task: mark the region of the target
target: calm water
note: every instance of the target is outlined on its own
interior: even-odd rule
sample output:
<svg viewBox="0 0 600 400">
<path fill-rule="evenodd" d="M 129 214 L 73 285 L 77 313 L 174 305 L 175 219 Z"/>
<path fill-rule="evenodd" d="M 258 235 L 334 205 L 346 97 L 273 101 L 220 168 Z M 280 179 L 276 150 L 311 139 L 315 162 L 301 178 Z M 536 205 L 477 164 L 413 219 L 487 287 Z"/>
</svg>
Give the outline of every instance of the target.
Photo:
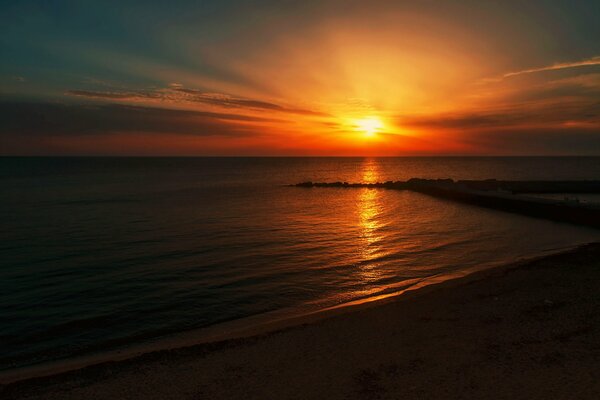
<svg viewBox="0 0 600 400">
<path fill-rule="evenodd" d="M 2 223 L 0 247 L 0 369 L 101 350 L 276 310 L 311 310 L 395 290 L 419 279 L 544 253 L 599 239 L 598 231 L 442 201 L 418 193 L 369 189 L 303 189 L 283 186 L 302 181 L 381 181 L 413 178 L 600 179 L 600 158 L 178 158 L 96 158 L 5 158 L 0 160 L 0 219 Z"/>
</svg>

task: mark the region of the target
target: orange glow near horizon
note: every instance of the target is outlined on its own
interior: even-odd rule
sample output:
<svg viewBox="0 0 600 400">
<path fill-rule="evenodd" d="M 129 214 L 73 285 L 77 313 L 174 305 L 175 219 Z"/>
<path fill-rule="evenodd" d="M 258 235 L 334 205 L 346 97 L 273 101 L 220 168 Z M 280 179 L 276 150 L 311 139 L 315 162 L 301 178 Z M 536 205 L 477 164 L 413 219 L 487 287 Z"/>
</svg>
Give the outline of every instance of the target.
<svg viewBox="0 0 600 400">
<path fill-rule="evenodd" d="M 490 37 L 473 34 L 472 29 L 443 13 L 411 3 L 392 5 L 386 3 L 375 7 L 357 6 L 340 13 L 311 14 L 306 22 L 291 30 L 277 18 L 265 18 L 248 37 L 261 37 L 260 46 L 253 39 L 219 40 L 170 31 L 163 42 L 177 45 L 185 62 L 177 63 L 111 50 L 78 50 L 100 66 L 106 65 L 120 74 L 136 77 L 135 84 L 107 81 L 75 83 L 61 90 L 65 106 L 50 105 L 42 118 L 57 135 L 35 137 L 36 142 L 13 141 L 8 153 L 94 154 L 295 156 L 299 155 L 336 156 L 485 155 L 561 154 L 575 142 L 572 153 L 592 151 L 596 133 L 600 131 L 600 120 L 597 115 L 597 91 L 600 86 L 600 58 L 592 54 L 583 60 L 544 58 L 524 60 L 512 41 L 488 31 Z M 38 130 L 38 126 L 29 127 L 25 120 L 23 130 Z M 514 49 L 515 55 L 507 58 L 506 48 Z M 41 112 L 33 105 L 31 113 Z"/>
<path fill-rule="evenodd" d="M 174 82 L 148 93 L 128 92 L 124 98 L 118 94 L 106 93 L 72 92 L 76 96 L 88 96 L 98 100 L 152 107 L 168 104 L 169 108 L 202 113 L 223 113 L 225 118 L 215 117 L 228 134 L 223 135 L 209 131 L 207 135 L 191 136 L 183 148 L 192 153 L 199 151 L 215 154 L 229 153 L 233 155 L 403 155 L 428 152 L 445 147 L 425 140 L 438 134 L 432 130 L 400 128 L 396 119 L 400 109 L 411 114 L 448 107 L 447 90 L 455 90 L 466 83 L 472 64 L 462 49 L 454 53 L 433 51 L 439 47 L 449 45 L 404 17 L 398 16 L 405 21 L 404 27 L 390 30 L 387 22 L 395 26 L 396 20 L 385 15 L 385 21 L 366 30 L 357 29 L 353 18 L 328 21 L 307 31 L 306 35 L 293 37 L 282 35 L 272 40 L 268 51 L 242 52 L 232 51 L 215 53 L 205 49 L 197 55 L 225 66 L 231 74 L 242 77 L 242 82 L 234 86 L 230 82 L 194 75 L 193 71 L 173 70 L 134 64 L 142 75 L 160 74 L 162 79 Z M 402 33 L 414 29 L 411 40 L 398 40 Z M 180 137 L 176 132 L 160 133 L 165 136 Z M 399 53 L 398 46 L 407 44 L 406 48 Z M 195 123 L 190 116 L 188 123 L 191 127 Z"/>
</svg>

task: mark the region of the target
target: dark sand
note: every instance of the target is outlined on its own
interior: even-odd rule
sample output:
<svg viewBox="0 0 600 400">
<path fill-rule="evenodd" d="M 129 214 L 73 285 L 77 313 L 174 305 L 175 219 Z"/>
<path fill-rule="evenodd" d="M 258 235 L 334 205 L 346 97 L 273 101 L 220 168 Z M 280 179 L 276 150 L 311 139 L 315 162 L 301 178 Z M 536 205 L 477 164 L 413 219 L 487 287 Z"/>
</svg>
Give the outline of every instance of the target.
<svg viewBox="0 0 600 400">
<path fill-rule="evenodd" d="M 353 308 L 350 312 L 298 326 L 249 338 L 147 354 L 131 360 L 106 363 L 59 375 L 18 382 L 0 387 L 0 398 L 7 399 L 419 399 L 600 399 L 600 243 L 565 253 L 479 273 L 412 292 L 389 301 Z"/>
</svg>

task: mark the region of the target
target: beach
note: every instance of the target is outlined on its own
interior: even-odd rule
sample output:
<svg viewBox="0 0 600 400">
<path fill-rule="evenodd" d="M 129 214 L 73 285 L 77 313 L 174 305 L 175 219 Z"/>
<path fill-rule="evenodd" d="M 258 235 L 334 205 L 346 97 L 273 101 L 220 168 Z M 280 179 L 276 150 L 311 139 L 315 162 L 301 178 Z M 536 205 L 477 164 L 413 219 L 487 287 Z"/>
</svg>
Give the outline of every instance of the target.
<svg viewBox="0 0 600 400">
<path fill-rule="evenodd" d="M 320 318 L 313 318 L 290 327 L 247 337 L 146 354 L 129 360 L 108 362 L 57 375 L 19 381 L 1 386 L 0 397 L 4 399 L 230 399 L 280 399 L 284 398 L 377 399 L 399 398 L 440 399 L 476 398 L 481 399 L 568 399 L 597 399 L 600 393 L 598 374 L 600 364 L 600 244 L 590 244 L 562 253 L 499 267 L 405 293 L 400 296 L 355 307 Z"/>
<path fill-rule="evenodd" d="M 0 3 L 0 122 L 0 400 L 330 399 L 335 400 L 413 399 L 600 400 L 600 0 L 503 1 L 167 1 L 56 1 L 50 2 L 5 1 Z"/>
</svg>

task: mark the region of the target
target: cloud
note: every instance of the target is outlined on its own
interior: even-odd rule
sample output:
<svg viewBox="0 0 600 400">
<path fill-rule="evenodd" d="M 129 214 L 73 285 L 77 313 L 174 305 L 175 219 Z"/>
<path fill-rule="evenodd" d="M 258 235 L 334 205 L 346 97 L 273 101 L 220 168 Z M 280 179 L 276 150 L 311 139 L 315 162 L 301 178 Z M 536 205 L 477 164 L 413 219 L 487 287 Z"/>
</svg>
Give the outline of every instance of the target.
<svg viewBox="0 0 600 400">
<path fill-rule="evenodd" d="M 596 56 L 591 58 L 579 61 L 573 62 L 556 63 L 552 65 L 543 67 L 522 70 L 513 72 L 505 73 L 501 78 L 508 78 L 520 75 L 528 74 L 546 71 L 560 70 L 565 69 L 581 67 L 588 66 L 600 65 L 600 56 Z"/>
<path fill-rule="evenodd" d="M 550 128 L 531 128 L 517 129 L 513 128 L 505 129 L 500 128 L 474 133 L 464 137 L 464 142 L 478 149 L 482 153 L 487 154 L 510 155 L 583 155 L 596 156 L 600 155 L 600 130 L 598 126 L 590 128 L 586 127 L 555 126 Z"/>
<path fill-rule="evenodd" d="M 268 110 L 275 111 L 290 111 L 279 105 L 263 101 L 243 98 L 237 98 L 226 94 L 205 92 L 193 89 L 188 89 L 181 87 L 171 89 L 183 95 L 182 96 L 182 100 L 232 108 L 236 107 Z"/>
<path fill-rule="evenodd" d="M 407 128 L 445 130 L 483 130 L 513 127 L 536 126 L 543 126 L 554 127 L 558 125 L 595 125 L 600 133 L 600 104 L 591 105 L 587 107 L 562 107 L 558 106 L 524 112 L 516 110 L 498 110 L 498 112 L 471 112 L 436 115 L 423 115 L 401 116 L 397 118 L 398 124 Z"/>
<path fill-rule="evenodd" d="M 200 90 L 185 88 L 181 84 L 173 83 L 166 88 L 152 90 L 132 91 L 100 91 L 78 90 L 69 90 L 64 93 L 68 95 L 95 99 L 119 101 L 137 101 L 150 100 L 173 103 L 197 103 L 225 108 L 233 108 L 307 115 L 322 116 L 327 115 L 319 112 L 300 108 L 288 107 L 273 103 L 256 99 L 251 99 L 232 96 L 227 94 L 206 92 Z"/>
<path fill-rule="evenodd" d="M 574 74 L 545 77 L 541 80 L 506 81 L 493 86 L 482 88 L 478 87 L 471 98 L 479 100 L 465 108 L 445 113 L 425 114 L 399 115 L 397 119 L 399 125 L 424 130 L 466 130 L 477 131 L 509 128 L 520 129 L 538 127 L 551 129 L 568 126 L 583 126 L 600 128 L 600 74 L 592 71 Z M 519 72 L 513 74 L 530 73 L 537 71 L 570 68 L 576 65 L 594 65 L 592 61 L 600 65 L 600 56 L 577 63 L 565 63 L 543 68 Z"/>
<path fill-rule="evenodd" d="M 3 122 L 0 126 L 0 135 L 19 137 L 18 140 L 26 140 L 22 135 L 64 135 L 79 136 L 89 134 L 105 134 L 129 132 L 158 133 L 174 133 L 204 136 L 239 136 L 252 135 L 257 130 L 251 123 L 268 122 L 272 120 L 262 118 L 233 114 L 178 110 L 164 108 L 146 107 L 116 104 L 94 105 L 48 103 L 32 103 L 4 101 L 0 103 L 0 118 Z"/>
<path fill-rule="evenodd" d="M 69 90 L 65 92 L 68 95 L 83 97 L 100 99 L 119 100 L 129 100 L 140 99 L 157 98 L 161 98 L 158 96 L 153 96 L 149 93 L 139 92 L 104 92 L 81 90 Z"/>
<path fill-rule="evenodd" d="M 456 114 L 400 116 L 397 120 L 399 125 L 414 128 L 473 129 L 515 125 L 523 122 L 527 120 L 527 116 L 520 114 L 480 113 L 454 113 Z"/>
</svg>

